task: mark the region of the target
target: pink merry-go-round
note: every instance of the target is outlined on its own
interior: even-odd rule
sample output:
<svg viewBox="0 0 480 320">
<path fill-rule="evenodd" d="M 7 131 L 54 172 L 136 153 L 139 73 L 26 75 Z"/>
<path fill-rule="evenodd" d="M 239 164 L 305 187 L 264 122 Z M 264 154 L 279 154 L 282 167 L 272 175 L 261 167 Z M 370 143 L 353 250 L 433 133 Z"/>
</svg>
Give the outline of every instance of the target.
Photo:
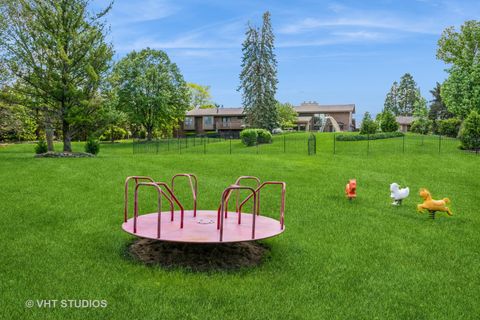
<svg viewBox="0 0 480 320">
<path fill-rule="evenodd" d="M 156 182 L 151 177 L 143 176 L 131 176 L 126 179 L 125 186 L 124 221 L 122 227 L 124 231 L 138 237 L 162 241 L 192 243 L 220 243 L 253 241 L 277 236 L 285 230 L 284 221 L 286 186 L 285 182 L 273 181 L 261 182 L 259 178 L 251 176 L 241 176 L 231 185 L 225 188 L 221 196 L 219 207 L 215 210 L 197 210 L 198 178 L 193 174 L 175 174 L 169 184 L 165 182 Z M 259 214 L 261 210 L 260 192 L 267 186 L 280 186 L 281 197 L 279 220 Z M 154 188 L 157 192 L 156 202 L 158 209 L 156 213 L 139 214 L 139 191 L 147 187 Z M 178 178 L 186 179 L 190 186 L 193 203 L 193 210 L 186 210 L 175 194 L 175 184 Z M 129 186 L 134 183 L 133 194 L 134 198 L 133 209 L 133 217 L 129 217 Z M 233 193 L 236 197 L 235 201 L 235 212 L 228 212 L 228 204 Z M 252 213 L 242 212 L 243 206 L 252 200 Z M 256 187 L 241 185 L 244 180 L 254 180 Z M 170 211 L 162 211 L 162 203 L 165 199 L 169 203 Z M 245 199 L 240 199 L 240 190 L 246 190 L 249 194 Z"/>
</svg>

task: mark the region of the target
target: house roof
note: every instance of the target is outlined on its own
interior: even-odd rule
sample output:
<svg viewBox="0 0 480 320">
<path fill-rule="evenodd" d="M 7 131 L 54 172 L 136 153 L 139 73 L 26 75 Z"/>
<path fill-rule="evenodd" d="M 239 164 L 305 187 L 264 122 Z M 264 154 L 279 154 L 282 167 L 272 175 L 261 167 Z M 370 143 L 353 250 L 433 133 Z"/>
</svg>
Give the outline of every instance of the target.
<svg viewBox="0 0 480 320">
<path fill-rule="evenodd" d="M 355 112 L 355 104 L 329 105 L 321 105 L 315 102 L 305 102 L 298 106 L 293 108 L 299 113 L 320 113 L 343 112 Z M 243 108 L 210 108 L 208 109 L 194 109 L 187 112 L 187 116 L 243 116 Z"/>
<path fill-rule="evenodd" d="M 310 112 L 326 113 L 331 112 L 350 112 L 354 113 L 355 111 L 355 104 L 349 104 L 327 105 L 321 105 L 316 102 L 305 102 L 300 105 L 293 108 L 299 113 Z"/>
<path fill-rule="evenodd" d="M 206 109 L 195 109 L 188 111 L 186 115 L 189 116 L 239 116 L 243 115 L 243 108 L 210 108 Z"/>
<path fill-rule="evenodd" d="M 413 122 L 414 118 L 413 116 L 397 116 L 396 119 L 397 123 L 401 125 L 409 125 Z"/>
</svg>

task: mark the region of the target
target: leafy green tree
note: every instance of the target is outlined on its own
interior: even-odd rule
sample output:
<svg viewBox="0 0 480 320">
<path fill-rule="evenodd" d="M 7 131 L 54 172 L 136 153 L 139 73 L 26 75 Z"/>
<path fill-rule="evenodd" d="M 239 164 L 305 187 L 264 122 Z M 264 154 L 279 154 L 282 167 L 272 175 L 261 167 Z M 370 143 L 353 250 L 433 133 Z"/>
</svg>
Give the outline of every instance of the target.
<svg viewBox="0 0 480 320">
<path fill-rule="evenodd" d="M 450 27 L 444 30 L 438 42 L 437 58 L 452 66 L 447 70 L 449 76 L 442 86 L 441 92 L 441 96 L 450 111 L 458 117 L 463 118 L 470 114 L 471 110 L 480 111 L 480 58 L 479 54 L 480 40 L 480 21 L 472 20 L 465 22 L 458 32 L 454 27 Z"/>
<path fill-rule="evenodd" d="M 414 111 L 414 106 L 416 102 L 419 98 L 419 90 L 416 83 L 413 78 L 411 74 L 405 73 L 401 78 L 400 83 L 398 87 L 398 113 L 395 115 L 407 116 L 411 116 Z"/>
<path fill-rule="evenodd" d="M 277 110 L 280 127 L 283 129 L 286 129 L 293 128 L 296 120 L 297 118 L 297 113 L 293 106 L 289 103 L 283 103 L 277 102 Z"/>
<path fill-rule="evenodd" d="M 411 132 L 422 134 L 427 134 L 431 132 L 432 126 L 432 120 L 428 119 L 428 113 L 427 102 L 425 98 L 421 97 L 415 102 L 414 109 L 414 115 L 415 119 L 412 123 L 410 129 Z"/>
<path fill-rule="evenodd" d="M 399 87 L 397 81 L 394 81 L 390 90 L 386 97 L 384 104 L 384 110 L 386 110 L 391 111 L 394 115 L 398 115 L 399 113 Z"/>
<path fill-rule="evenodd" d="M 92 13 L 89 4 L 90 0 L 59 0 L 55 1 L 33 0 L 18 0 L 16 1 L 3 1 L 0 5 L 2 20 L 0 24 L 0 51 L 3 66 L 12 78 L 20 84 L 24 94 L 33 98 L 50 109 L 53 116 L 59 119 L 62 129 L 64 151 L 71 151 L 71 138 L 77 128 L 94 118 L 98 105 L 92 102 L 98 94 L 98 89 L 108 69 L 113 53 L 112 47 L 105 42 L 106 25 L 103 19 L 110 9 L 111 5 L 101 12 Z"/>
<path fill-rule="evenodd" d="M 246 38 L 243 44 L 242 50 L 243 54 L 242 63 L 242 70 L 240 76 L 241 83 L 239 89 L 242 90 L 242 97 L 246 121 L 250 126 L 272 130 L 278 126 L 278 116 L 275 96 L 278 82 L 277 77 L 277 63 L 274 51 L 274 35 L 272 30 L 269 12 L 265 12 L 263 16 L 263 24 L 261 30 L 252 26 L 248 26 L 246 33 Z"/>
<path fill-rule="evenodd" d="M 457 137 L 461 126 L 462 121 L 460 119 L 456 118 L 450 118 L 448 119 L 438 120 L 438 127 L 437 134 L 455 138 Z"/>
<path fill-rule="evenodd" d="M 462 149 L 471 149 L 480 150 L 480 114 L 476 110 L 472 110 L 463 123 L 460 130 L 459 137 L 462 144 Z"/>
<path fill-rule="evenodd" d="M 396 120 L 396 119 L 395 115 L 391 111 L 387 109 L 382 112 L 380 119 L 380 127 L 383 133 L 384 132 L 394 132 L 398 131 L 399 125 Z"/>
<path fill-rule="evenodd" d="M 141 125 L 146 129 L 148 141 L 153 138 L 154 132 L 159 131 L 165 132 L 170 131 L 184 118 L 186 111 L 190 108 L 189 93 L 187 85 L 176 64 L 171 61 L 165 52 L 148 48 L 139 52 L 133 51 L 117 63 L 113 69 L 112 80 L 112 88 L 117 96 L 119 109 L 125 111 L 133 124 Z"/>
<path fill-rule="evenodd" d="M 373 120 L 369 112 L 365 112 L 362 122 L 360 130 L 360 134 L 373 134 L 377 132 L 378 127 L 377 123 Z"/>
<path fill-rule="evenodd" d="M 189 89 L 190 99 L 192 109 L 198 109 L 213 108 L 216 106 L 211 102 L 210 86 L 203 86 L 198 84 L 192 83 L 187 83 L 188 89 Z"/>
<path fill-rule="evenodd" d="M 19 105 L 9 105 L 0 103 L 0 141 L 10 140 L 11 141 L 26 141 L 35 139 L 35 133 L 36 123 L 32 116 L 29 114 L 29 110 L 23 106 Z"/>
</svg>

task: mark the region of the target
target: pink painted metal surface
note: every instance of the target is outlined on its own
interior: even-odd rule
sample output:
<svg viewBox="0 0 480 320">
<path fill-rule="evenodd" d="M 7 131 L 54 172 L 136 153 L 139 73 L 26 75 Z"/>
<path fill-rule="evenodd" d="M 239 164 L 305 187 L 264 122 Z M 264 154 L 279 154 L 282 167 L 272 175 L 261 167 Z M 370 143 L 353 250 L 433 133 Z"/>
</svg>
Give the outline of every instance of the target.
<svg viewBox="0 0 480 320">
<path fill-rule="evenodd" d="M 182 205 L 174 194 L 173 192 L 165 182 L 156 182 L 154 183 L 166 189 L 169 194 L 171 198 L 172 201 L 170 201 L 171 207 L 171 221 L 174 221 L 174 206 L 173 201 L 177 204 L 180 209 L 181 215 L 181 222 L 180 227 L 183 228 L 184 222 L 184 209 L 183 205 Z"/>
<path fill-rule="evenodd" d="M 124 198 L 124 222 L 126 222 L 128 218 L 128 189 L 129 181 L 133 179 L 135 180 L 135 185 L 137 185 L 139 180 L 146 180 L 151 182 L 155 182 L 154 181 L 152 178 L 144 176 L 130 176 L 125 179 L 125 184 L 124 191 L 125 189 Z"/>
<path fill-rule="evenodd" d="M 197 210 L 197 196 L 198 186 L 197 177 L 192 174 L 176 174 L 171 181 L 172 189 L 164 182 L 155 182 L 151 177 L 137 176 L 128 177 L 125 181 L 125 201 L 123 229 L 127 232 L 140 237 L 164 241 L 182 242 L 212 243 L 250 241 L 276 236 L 284 231 L 285 192 L 286 186 L 285 182 L 269 181 L 262 183 L 257 177 L 247 176 L 239 177 L 234 184 L 226 188 L 222 194 L 220 206 L 217 211 Z M 259 215 L 260 203 L 260 191 L 267 185 L 282 185 L 281 195 L 280 220 L 276 220 L 272 218 Z M 139 215 L 138 192 L 141 187 L 154 187 L 158 194 L 157 201 L 158 211 L 154 213 Z M 184 176 L 188 178 L 194 203 L 193 210 L 186 211 L 174 192 L 175 178 Z M 135 180 L 134 199 L 134 211 L 133 218 L 128 219 L 128 186 L 131 179 Z M 236 213 L 238 214 L 238 219 L 228 219 L 227 213 L 228 209 L 228 200 L 233 192 L 237 193 Z M 251 198 L 253 202 L 253 213 L 242 213 L 242 208 Z M 240 181 L 246 179 L 256 180 L 257 184 L 256 188 L 240 185 Z M 170 211 L 162 212 L 162 196 L 170 203 Z M 251 193 L 239 204 L 239 190 L 246 190 Z M 161 218 L 165 215 L 170 215 L 170 219 Z M 175 222 L 175 218 L 180 219 L 180 224 Z M 180 210 L 175 211 L 175 203 Z M 188 212 L 193 214 L 187 216 Z"/>
<path fill-rule="evenodd" d="M 182 174 L 177 174 L 172 177 L 171 182 L 171 189 L 173 193 L 174 191 L 174 187 L 175 179 L 179 177 L 186 177 L 188 178 L 192 193 L 193 201 L 193 215 L 196 216 L 197 206 L 197 200 L 198 184 L 198 180 L 196 176 L 197 175 L 184 173 Z M 192 177 L 194 181 L 193 183 L 192 181 Z"/>
<path fill-rule="evenodd" d="M 234 185 L 240 185 L 241 180 L 254 180 L 256 183 L 258 188 L 260 186 L 261 182 L 261 181 L 258 177 L 252 176 L 241 176 L 235 181 Z M 235 196 L 236 206 L 235 206 L 237 213 L 239 208 L 240 191 L 238 188 L 235 193 L 236 197 Z M 225 217 L 228 217 L 228 208 L 229 200 L 232 194 L 232 192 L 231 192 L 227 195 L 226 202 L 224 213 L 225 211 Z M 221 203 L 218 208 L 218 212 L 220 212 L 221 208 Z M 256 210 L 258 214 L 258 212 L 259 208 L 257 204 Z M 258 196 L 258 200 L 260 200 L 259 198 Z"/>
<path fill-rule="evenodd" d="M 156 226 L 158 220 L 157 213 L 146 214 L 138 216 L 137 221 L 137 233 L 133 232 L 133 217 L 122 225 L 123 230 L 138 237 L 164 241 L 194 243 L 217 243 L 238 242 L 258 240 L 276 236 L 285 231 L 281 228 L 278 220 L 263 216 L 256 216 L 255 234 L 255 238 L 252 238 L 252 225 L 253 215 L 249 213 L 242 213 L 242 224 L 238 224 L 237 219 L 228 218 L 224 220 L 223 231 L 223 238 L 220 242 L 220 231 L 216 227 L 217 214 L 217 210 L 197 210 L 197 217 L 193 217 L 193 211 L 187 210 L 185 213 L 185 219 L 184 228 L 180 229 L 178 223 L 171 222 L 169 218 L 170 212 L 168 211 L 162 212 L 163 218 L 161 221 L 161 235 L 158 239 Z M 179 219 L 180 211 L 175 211 L 175 219 Z"/>
<path fill-rule="evenodd" d="M 255 194 L 259 195 L 261 190 L 267 185 L 280 185 L 282 189 L 281 190 L 281 197 L 280 214 L 280 218 L 281 228 L 285 227 L 284 226 L 284 218 L 285 204 L 286 188 L 286 184 L 285 182 L 275 181 L 267 181 L 263 183 L 255 190 Z M 241 212 L 242 208 L 247 201 L 252 197 L 252 193 L 249 196 L 245 198 L 243 202 L 239 205 L 238 211 L 238 215 L 239 223 L 241 223 Z M 260 206 L 260 201 L 257 201 L 258 209 L 259 209 Z M 257 212 L 257 214 L 259 214 L 259 210 Z"/>
</svg>

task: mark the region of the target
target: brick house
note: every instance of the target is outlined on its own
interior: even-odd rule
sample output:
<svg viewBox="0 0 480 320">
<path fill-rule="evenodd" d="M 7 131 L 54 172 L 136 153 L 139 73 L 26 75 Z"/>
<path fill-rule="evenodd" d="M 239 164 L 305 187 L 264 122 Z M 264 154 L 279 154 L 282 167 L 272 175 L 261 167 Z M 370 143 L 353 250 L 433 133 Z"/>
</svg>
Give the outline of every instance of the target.
<svg viewBox="0 0 480 320">
<path fill-rule="evenodd" d="M 238 132 L 245 128 L 243 108 L 213 108 L 209 109 L 196 109 L 188 111 L 182 124 L 178 132 L 179 134 L 194 133 L 200 134 L 213 131 L 222 135 L 238 135 Z M 294 108 L 298 115 L 294 129 L 301 131 L 315 131 L 319 130 L 322 117 L 328 116 L 334 118 L 338 124 L 341 131 L 353 131 L 355 128 L 355 121 L 353 117 L 355 110 L 355 104 L 337 105 L 321 105 L 315 102 L 305 102 Z M 323 131 L 333 131 L 333 125 L 327 121 Z"/>
</svg>

